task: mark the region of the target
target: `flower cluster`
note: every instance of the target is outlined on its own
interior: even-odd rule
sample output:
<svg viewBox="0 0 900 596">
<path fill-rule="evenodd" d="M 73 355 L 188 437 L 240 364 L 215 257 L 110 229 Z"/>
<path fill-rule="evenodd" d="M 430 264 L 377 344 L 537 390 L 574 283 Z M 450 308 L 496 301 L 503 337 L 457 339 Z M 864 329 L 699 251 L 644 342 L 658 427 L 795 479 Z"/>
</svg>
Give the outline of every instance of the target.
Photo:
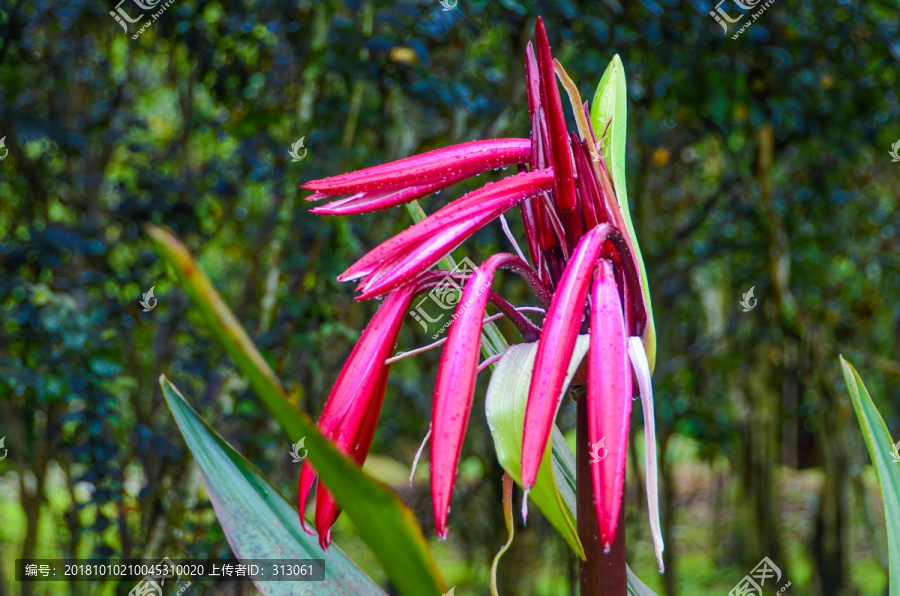
<svg viewBox="0 0 900 596">
<path fill-rule="evenodd" d="M 537 19 L 535 44 L 527 47 L 525 60 L 531 138 L 481 140 L 439 149 L 394 162 L 304 184 L 303 188 L 314 192 L 308 200 L 335 199 L 312 212 L 331 215 L 347 215 L 385 209 L 429 195 L 462 180 L 490 170 L 516 165 L 519 172 L 462 196 L 368 252 L 337 279 L 358 282 L 359 300 L 384 297 L 379 309 L 362 334 L 329 395 L 318 423 L 320 429 L 361 466 L 366 458 L 381 409 L 392 355 L 403 319 L 413 297 L 436 286 L 443 277 L 434 267 L 477 230 L 518 206 L 524 225 L 530 262 L 521 254 L 498 253 L 488 258 L 466 281 L 443 348 L 434 391 L 430 456 L 433 511 L 437 535 L 445 538 L 450 500 L 475 391 L 484 316 L 489 302 L 516 325 L 525 341 L 538 341 L 523 430 L 522 483 L 526 491 L 534 485 L 559 404 L 578 334 L 590 333 L 586 370 L 588 433 L 592 445 L 604 439 L 610 454 L 590 467 L 601 542 L 610 545 L 615 535 L 622 501 L 629 422 L 633 395 L 643 398 L 647 443 L 647 486 L 652 530 L 660 567 L 662 546 L 658 516 L 651 374 L 654 347 L 647 289 L 623 197 L 618 197 L 597 137 L 589 122 L 588 103 L 582 103 L 561 65 L 552 58 L 542 19 Z M 521 275 L 547 310 L 539 326 L 490 289 L 496 272 L 502 268 Z M 330 544 L 330 529 L 340 510 L 322 482 L 318 483 L 315 522 L 323 548 Z M 556 76 L 563 82 L 574 110 L 579 133 L 567 131 Z M 314 469 L 306 462 L 299 480 L 300 517 L 315 479 Z"/>
</svg>

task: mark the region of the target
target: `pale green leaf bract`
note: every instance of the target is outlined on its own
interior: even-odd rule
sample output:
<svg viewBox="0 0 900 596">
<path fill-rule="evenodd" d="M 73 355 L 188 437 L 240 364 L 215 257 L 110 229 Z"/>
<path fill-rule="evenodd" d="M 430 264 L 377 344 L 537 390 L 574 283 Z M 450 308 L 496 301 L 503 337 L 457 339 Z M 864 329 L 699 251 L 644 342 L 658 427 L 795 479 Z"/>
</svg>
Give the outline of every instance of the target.
<svg viewBox="0 0 900 596">
<path fill-rule="evenodd" d="M 504 353 L 491 376 L 486 398 L 486 415 L 500 464 L 521 487 L 521 460 L 525 410 L 538 343 L 512 345 Z M 576 529 L 574 509 L 569 503 L 574 501 L 574 490 L 569 482 L 559 483 L 556 478 L 564 469 L 574 483 L 574 457 L 554 424 L 552 441 L 549 441 L 534 485 L 529 494 L 529 499 L 540 509 L 551 525 L 555 528 L 578 555 L 583 558 L 584 554 Z M 588 349 L 588 336 L 584 335 L 578 338 L 563 387 L 567 387 Z"/>
<path fill-rule="evenodd" d="M 609 167 L 614 189 L 627 229 L 620 232 L 629 236 L 635 259 L 638 265 L 647 316 L 647 327 L 643 335 L 645 347 L 651 371 L 655 368 L 656 350 L 656 340 L 655 327 L 649 290 L 649 283 L 639 243 L 633 226 L 627 192 L 625 171 L 626 159 L 627 105 L 627 90 L 623 64 L 619 56 L 615 55 L 606 69 L 596 90 L 591 106 L 591 125 L 602 144 L 601 154 Z"/>
</svg>

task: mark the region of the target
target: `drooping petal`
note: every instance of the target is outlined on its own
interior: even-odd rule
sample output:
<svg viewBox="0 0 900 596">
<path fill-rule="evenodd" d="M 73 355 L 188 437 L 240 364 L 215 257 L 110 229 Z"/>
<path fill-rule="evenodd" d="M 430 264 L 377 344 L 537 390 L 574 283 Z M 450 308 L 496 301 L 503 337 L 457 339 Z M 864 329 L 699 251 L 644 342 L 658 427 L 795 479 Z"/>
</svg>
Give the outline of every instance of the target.
<svg viewBox="0 0 900 596">
<path fill-rule="evenodd" d="M 381 368 L 393 352 L 399 331 L 415 291 L 414 286 L 407 286 L 392 293 L 384 300 L 367 326 L 343 367 L 329 395 L 317 424 L 326 436 L 332 433 L 355 401 L 361 396 L 370 395 L 380 380 Z"/>
<path fill-rule="evenodd" d="M 361 408 L 360 404 L 369 402 L 381 390 L 384 362 L 393 352 L 399 331 L 415 291 L 414 287 L 406 287 L 390 294 L 380 306 L 351 352 L 327 398 L 317 425 L 327 437 L 332 439 L 351 407 Z M 308 460 L 303 464 L 298 485 L 298 510 L 302 527 L 308 532 L 304 515 L 306 502 L 316 474 Z"/>
<path fill-rule="evenodd" d="M 642 403 L 644 422 L 645 452 L 645 477 L 649 519 L 658 566 L 660 573 L 664 571 L 663 553 L 664 549 L 664 543 L 661 528 L 659 502 L 657 453 L 654 406 L 651 374 L 648 361 L 642 339 L 638 337 L 629 337 L 628 342 L 629 354 L 638 384 Z"/>
<path fill-rule="evenodd" d="M 515 255 L 502 253 L 491 257 L 476 269 L 465 285 L 448 332 L 448 338 L 443 350 L 437 374 L 432 412 L 431 473 L 432 502 L 437 536 L 444 539 L 447 533 L 446 524 L 451 495 L 458 468 L 459 458 L 474 396 L 484 314 L 487 304 L 494 275 L 498 268 L 504 266 L 530 270 L 527 264 Z"/>
<path fill-rule="evenodd" d="M 316 474 L 310 462 L 307 459 L 302 465 L 300 477 L 298 483 L 298 511 L 302 528 L 309 534 L 313 535 L 313 531 L 307 527 L 305 516 L 306 503 L 313 484 L 316 478 Z"/>
<path fill-rule="evenodd" d="M 358 465 L 362 466 L 369 452 L 383 403 L 390 365 L 383 365 L 378 381 L 371 395 L 349 411 L 336 430 L 336 447 L 341 451 L 349 454 Z M 315 523 L 321 548 L 327 549 L 331 541 L 330 529 L 340 513 L 340 508 L 326 485 L 320 481 L 318 486 L 315 517 Z"/>
<path fill-rule="evenodd" d="M 607 548 L 615 538 L 622 501 L 632 398 L 632 376 L 627 349 L 627 338 L 621 301 L 611 261 L 604 259 L 599 263 L 592 291 L 590 323 L 590 342 L 587 397 L 588 437 L 592 446 L 604 441 L 606 457 L 590 463 L 595 507 L 599 526 L 601 543 Z"/>
<path fill-rule="evenodd" d="M 495 168 L 526 162 L 530 154 L 530 140 L 509 138 L 473 141 L 438 149 L 392 162 L 332 177 L 311 181 L 301 185 L 304 189 L 316 191 L 312 198 L 323 198 L 323 194 L 333 196 L 364 191 L 380 191 L 402 187 L 437 183 L 449 176 L 465 173 L 466 178 Z"/>
<path fill-rule="evenodd" d="M 526 409 L 523 441 L 522 472 L 523 487 L 529 490 L 534 484 L 538 470 L 559 404 L 558 400 L 584 313 L 591 274 L 605 239 L 612 231 L 611 225 L 603 224 L 593 229 L 585 235 L 576 247 L 567 266 L 560 279 L 547 312 L 541 337 L 538 345 Z"/>
</svg>

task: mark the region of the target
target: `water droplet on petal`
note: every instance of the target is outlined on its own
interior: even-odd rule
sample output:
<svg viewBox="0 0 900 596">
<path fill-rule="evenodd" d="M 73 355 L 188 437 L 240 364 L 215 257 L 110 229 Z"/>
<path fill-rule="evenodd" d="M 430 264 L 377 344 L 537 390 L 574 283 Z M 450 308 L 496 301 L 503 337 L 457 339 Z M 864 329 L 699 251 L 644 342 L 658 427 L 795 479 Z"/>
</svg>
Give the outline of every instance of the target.
<svg viewBox="0 0 900 596">
<path fill-rule="evenodd" d="M 603 550 L 604 554 L 609 554 L 611 551 L 611 547 L 609 543 L 606 543 L 604 546 Z"/>
</svg>

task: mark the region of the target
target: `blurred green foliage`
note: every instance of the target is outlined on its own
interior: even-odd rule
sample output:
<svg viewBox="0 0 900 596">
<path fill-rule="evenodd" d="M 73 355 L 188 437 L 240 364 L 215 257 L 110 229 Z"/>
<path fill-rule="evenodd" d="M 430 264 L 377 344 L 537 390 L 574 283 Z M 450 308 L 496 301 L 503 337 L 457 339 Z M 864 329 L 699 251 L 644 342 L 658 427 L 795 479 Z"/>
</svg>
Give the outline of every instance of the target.
<svg viewBox="0 0 900 596">
<path fill-rule="evenodd" d="M 588 98 L 613 53 L 621 54 L 629 84 L 628 189 L 654 298 L 659 350 L 656 375 L 668 572 L 662 579 L 653 571 L 638 473 L 629 472 L 629 558 L 643 579 L 666 594 L 727 591 L 765 555 L 778 563 L 802 594 L 884 593 L 885 542 L 870 467 L 835 368 L 838 350 L 858 365 L 895 437 L 900 430 L 900 171 L 887 152 L 900 135 L 900 23 L 895 2 L 775 3 L 735 41 L 708 14 L 714 2 L 661 0 L 578 2 L 462 1 L 448 12 L 432 1 L 177 0 L 136 40 L 110 16 L 114 1 L 13 0 L 0 5 L 0 132 L 10 153 L 0 164 L 0 424 L 10 456 L 0 463 L 0 593 L 46 593 L 48 584 L 18 584 L 12 580 L 12 560 L 28 556 L 206 557 L 229 553 L 155 380 L 163 372 L 198 401 L 193 404 L 217 431 L 293 496 L 298 470 L 286 457 L 290 441 L 275 428 L 156 259 L 140 229 L 143 222 L 165 223 L 185 240 L 296 399 L 315 415 L 374 304 L 358 303 L 333 279 L 363 251 L 408 224 L 404 210 L 344 219 L 310 216 L 298 183 L 473 138 L 528 135 L 523 53 L 538 14 L 546 20 L 555 54 Z M 475 592 L 486 585 L 491 558 L 506 537 L 500 504 L 500 472 L 483 417 L 476 408 L 465 445 L 448 541 L 434 546 L 449 584 Z M 373 473 L 408 465 L 427 426 L 437 352 L 395 364 L 373 452 Z M 522 530 L 500 565 L 501 592 L 567 594 L 574 577 L 574 559 L 546 522 L 536 519 Z M 383 582 L 377 566 L 344 518 L 335 529 L 336 541 Z M 432 536 L 427 479 L 410 486 L 393 482 Z M 473 259 L 506 241 L 494 225 L 458 251 Z M 400 350 L 427 343 L 414 323 L 400 335 Z M 462 184 L 424 202 L 427 211 L 474 186 Z M 737 302 L 753 285 L 759 306 L 745 314 Z M 153 285 L 159 305 L 144 313 L 137 301 Z M 293 163 L 287 150 L 302 136 L 309 154 Z M 568 406 L 559 421 L 565 431 L 574 423 Z M 73 583 L 72 595 L 97 587 Z M 235 587 L 205 586 L 209 594 Z"/>
</svg>

